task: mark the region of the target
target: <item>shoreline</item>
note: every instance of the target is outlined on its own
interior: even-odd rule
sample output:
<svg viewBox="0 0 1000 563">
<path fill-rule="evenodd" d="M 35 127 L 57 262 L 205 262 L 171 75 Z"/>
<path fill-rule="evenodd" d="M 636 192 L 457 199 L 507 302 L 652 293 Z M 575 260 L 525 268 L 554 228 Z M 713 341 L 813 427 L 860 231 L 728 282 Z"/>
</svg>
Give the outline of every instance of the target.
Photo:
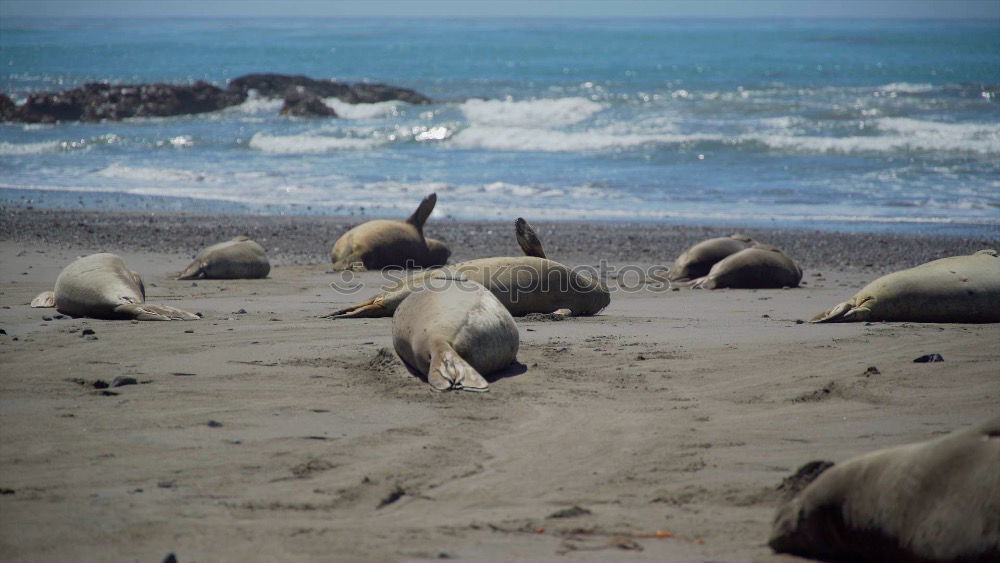
<svg viewBox="0 0 1000 563">
<path fill-rule="evenodd" d="M 602 221 L 554 221 L 529 218 L 550 255 L 566 263 L 595 264 L 601 261 L 619 265 L 629 263 L 668 265 L 689 246 L 707 238 L 742 232 L 759 241 L 782 248 L 805 269 L 831 269 L 882 274 L 948 256 L 973 253 L 984 248 L 1000 248 L 1000 232 L 973 236 L 829 231 L 782 228 L 736 227 L 709 225 Z M 329 250 L 335 240 L 348 229 L 374 217 L 299 215 L 261 215 L 56 209 L 10 206 L 0 206 L 0 240 L 23 245 L 39 244 L 96 251 L 119 250 L 193 255 L 209 245 L 240 235 L 247 235 L 264 246 L 273 265 L 327 264 L 329 260 Z M 425 234 L 445 241 L 452 249 L 451 263 L 488 256 L 521 255 L 513 235 L 513 215 L 509 221 L 471 221 L 430 218 Z"/>
</svg>

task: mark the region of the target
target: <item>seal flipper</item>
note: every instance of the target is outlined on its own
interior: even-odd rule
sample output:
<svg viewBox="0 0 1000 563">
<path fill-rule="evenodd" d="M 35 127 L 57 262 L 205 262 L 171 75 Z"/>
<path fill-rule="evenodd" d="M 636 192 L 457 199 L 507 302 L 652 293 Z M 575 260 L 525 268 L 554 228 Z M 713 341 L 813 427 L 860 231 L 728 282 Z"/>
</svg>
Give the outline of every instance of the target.
<svg viewBox="0 0 1000 563">
<path fill-rule="evenodd" d="M 390 306 L 382 295 L 378 295 L 366 301 L 350 306 L 338 309 L 327 315 L 320 316 L 320 318 L 372 318 L 391 317 L 395 310 L 395 306 Z"/>
<path fill-rule="evenodd" d="M 187 268 L 178 275 L 177 280 L 186 280 L 204 277 L 204 270 L 205 264 L 198 260 L 194 260 Z"/>
<path fill-rule="evenodd" d="M 489 384 L 482 375 L 457 353 L 451 345 L 445 342 L 439 342 L 432 353 L 427 378 L 428 382 L 434 391 L 458 390 L 484 392 L 489 390 Z"/>
<path fill-rule="evenodd" d="M 33 308 L 50 308 L 55 307 L 55 295 L 53 291 L 45 291 L 36 296 L 29 305 Z"/>
<path fill-rule="evenodd" d="M 872 310 L 864 305 L 872 299 L 867 299 L 856 306 L 853 299 L 839 304 L 830 310 L 817 315 L 810 320 L 811 323 L 842 322 L 856 322 L 865 321 L 869 319 Z"/>
<path fill-rule="evenodd" d="M 200 320 L 198 316 L 189 312 L 169 306 L 144 303 L 128 303 L 115 307 L 114 312 L 119 315 L 137 320 L 150 321 L 193 320 Z"/>
<path fill-rule="evenodd" d="M 406 221 L 422 232 L 423 227 L 434 208 L 436 204 L 436 193 L 432 193 L 424 198 L 411 216 Z"/>
<path fill-rule="evenodd" d="M 529 225 L 525 219 L 518 217 L 515 222 L 515 230 L 517 242 L 522 249 L 526 256 L 531 256 L 541 258 L 546 258 L 541 242 L 533 228 Z"/>
</svg>

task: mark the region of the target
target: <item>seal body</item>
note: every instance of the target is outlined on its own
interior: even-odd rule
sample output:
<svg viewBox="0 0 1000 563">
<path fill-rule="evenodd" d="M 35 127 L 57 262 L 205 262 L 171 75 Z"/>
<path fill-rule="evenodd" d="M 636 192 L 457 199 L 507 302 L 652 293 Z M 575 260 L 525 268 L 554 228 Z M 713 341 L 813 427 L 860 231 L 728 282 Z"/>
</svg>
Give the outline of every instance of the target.
<svg viewBox="0 0 1000 563">
<path fill-rule="evenodd" d="M 1000 261 L 995 250 L 983 250 L 971 255 L 944 258 L 883 276 L 864 287 L 850 299 L 813 318 L 812 322 L 890 321 L 979 323 L 1000 322 Z"/>
<path fill-rule="evenodd" d="M 532 256 L 476 259 L 411 275 L 385 288 L 372 299 L 334 312 L 329 317 L 377 317 L 392 316 L 395 310 L 411 292 L 424 286 L 434 276 L 444 272 L 471 280 L 487 288 L 512 315 L 519 316 L 531 313 L 550 313 L 567 308 L 573 316 L 588 316 L 596 314 L 610 303 L 610 294 L 606 287 L 588 273 L 572 269 L 556 261 Z"/>
<path fill-rule="evenodd" d="M 171 307 L 145 303 L 144 286 L 140 275 L 127 267 L 121 258 L 114 254 L 100 253 L 80 258 L 68 265 L 59 275 L 56 281 L 54 293 L 54 305 L 59 312 L 75 317 L 89 317 L 103 319 L 175 320 L 198 320 L 197 315 Z"/>
<path fill-rule="evenodd" d="M 330 253 L 334 270 L 364 269 L 372 270 L 390 267 L 432 267 L 444 265 L 451 253 L 448 247 L 440 241 L 424 238 L 423 228 L 436 203 L 436 194 L 430 194 L 420 205 L 411 217 L 404 221 L 390 220 L 375 220 L 366 222 L 347 231 L 334 244 Z"/>
<path fill-rule="evenodd" d="M 713 265 L 730 255 L 750 247 L 756 244 L 749 236 L 738 234 L 727 237 L 712 238 L 701 242 L 693 246 L 684 252 L 677 258 L 667 274 L 667 280 L 683 282 L 702 277 L 708 274 Z"/>
<path fill-rule="evenodd" d="M 752 247 L 744 249 L 730 255 L 713 265 L 707 275 L 692 281 L 692 287 L 705 289 L 736 288 L 746 289 L 794 287 L 798 286 L 802 276 L 802 271 L 796 263 L 779 249 L 769 245 L 758 244 Z"/>
<path fill-rule="evenodd" d="M 1000 416 L 987 422 L 926 442 L 881 450 L 843 462 L 824 472 L 794 498 L 778 510 L 769 543 L 773 550 L 815 559 L 854 561 L 985 562 L 1000 561 Z"/>
<path fill-rule="evenodd" d="M 245 236 L 240 236 L 231 240 L 209 246 L 197 255 L 194 260 L 177 278 L 182 280 L 199 278 L 216 279 L 254 279 L 267 277 L 270 271 L 270 265 L 264 249 L 259 244 Z"/>
<path fill-rule="evenodd" d="M 393 342 L 396 352 L 405 363 L 426 376 L 432 389 L 440 391 L 454 389 L 486 391 L 489 383 L 482 376 L 504 369 L 515 360 L 519 344 L 519 336 L 516 325 L 510 313 L 491 293 L 478 283 L 441 271 L 427 281 L 424 287 L 410 293 L 400 305 L 393 319 Z"/>
</svg>

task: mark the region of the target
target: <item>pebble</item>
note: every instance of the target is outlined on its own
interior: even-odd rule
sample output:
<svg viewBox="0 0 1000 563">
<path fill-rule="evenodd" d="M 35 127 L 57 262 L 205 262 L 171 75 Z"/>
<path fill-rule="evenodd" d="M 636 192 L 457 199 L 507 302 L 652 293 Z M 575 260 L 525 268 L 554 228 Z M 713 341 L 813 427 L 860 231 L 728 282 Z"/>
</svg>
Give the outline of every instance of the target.
<svg viewBox="0 0 1000 563">
<path fill-rule="evenodd" d="M 207 423 L 208 426 L 214 428 L 222 427 L 223 425 L 222 423 L 215 420 L 209 420 Z"/>
<path fill-rule="evenodd" d="M 111 387 L 119 387 L 129 385 L 135 385 L 139 383 L 136 378 L 129 376 L 118 376 L 111 382 Z"/>
<path fill-rule="evenodd" d="M 84 328 L 80 333 L 81 336 L 86 336 L 96 334 L 94 330 L 90 328 Z"/>
</svg>

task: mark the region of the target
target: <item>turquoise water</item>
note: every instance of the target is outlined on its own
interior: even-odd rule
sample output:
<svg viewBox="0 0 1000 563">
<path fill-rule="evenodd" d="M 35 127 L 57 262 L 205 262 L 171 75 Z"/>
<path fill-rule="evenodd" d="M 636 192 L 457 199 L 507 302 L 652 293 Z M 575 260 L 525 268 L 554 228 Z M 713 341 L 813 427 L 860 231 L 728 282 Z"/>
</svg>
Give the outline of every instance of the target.
<svg viewBox="0 0 1000 563">
<path fill-rule="evenodd" d="M 18 100 L 33 91 L 63 89 L 89 82 L 187 82 L 202 79 L 224 87 L 227 79 L 251 72 L 276 72 L 349 81 L 382 82 L 415 89 L 438 101 L 430 107 L 391 103 L 352 106 L 329 99 L 342 118 L 331 121 L 278 118 L 281 102 L 257 99 L 213 114 L 98 124 L 0 125 L 0 200 L 108 208 L 141 205 L 148 208 L 287 213 L 409 213 L 425 192 L 439 193 L 437 217 L 481 219 L 517 217 L 827 225 L 863 230 L 931 230 L 946 227 L 969 232 L 998 232 L 1000 217 L 1000 22 L 784 20 L 257 20 L 253 19 L 66 21 L 11 19 L 0 22 L 0 89 Z"/>
</svg>

